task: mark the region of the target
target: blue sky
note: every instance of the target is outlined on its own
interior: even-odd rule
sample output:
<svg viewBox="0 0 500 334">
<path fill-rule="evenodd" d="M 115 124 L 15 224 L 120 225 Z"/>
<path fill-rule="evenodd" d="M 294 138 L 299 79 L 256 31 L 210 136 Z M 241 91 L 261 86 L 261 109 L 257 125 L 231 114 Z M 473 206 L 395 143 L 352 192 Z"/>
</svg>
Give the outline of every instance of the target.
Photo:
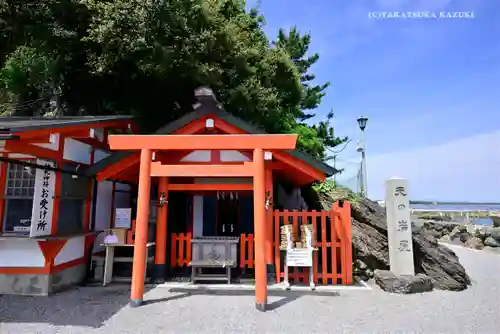
<svg viewBox="0 0 500 334">
<path fill-rule="evenodd" d="M 347 169 L 338 179 L 352 185 L 360 155 L 355 151 L 359 133 L 356 120 L 361 114 L 369 118 L 366 133 L 366 141 L 369 197 L 383 200 L 385 178 L 393 176 L 409 178 L 412 200 L 429 200 L 500 201 L 500 1 L 485 0 L 262 0 L 259 7 L 266 19 L 266 32 L 273 39 L 280 27 L 289 28 L 295 25 L 303 32 L 312 32 L 311 52 L 320 52 L 321 58 L 312 70 L 317 76 L 318 82 L 330 81 L 331 85 L 317 113 L 320 118 L 332 108 L 336 113 L 335 126 L 338 135 L 346 135 L 354 140 L 339 156 L 338 166 Z M 449 12 L 473 12 L 474 19 L 373 19 L 369 13 L 408 11 Z"/>
</svg>

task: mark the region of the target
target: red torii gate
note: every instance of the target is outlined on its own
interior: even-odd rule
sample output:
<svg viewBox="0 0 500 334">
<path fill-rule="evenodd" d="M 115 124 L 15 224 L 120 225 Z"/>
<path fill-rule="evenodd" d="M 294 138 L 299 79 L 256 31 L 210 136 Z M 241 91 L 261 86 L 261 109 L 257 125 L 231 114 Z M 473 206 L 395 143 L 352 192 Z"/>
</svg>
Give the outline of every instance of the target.
<svg viewBox="0 0 500 334">
<path fill-rule="evenodd" d="M 143 301 L 146 260 L 147 255 L 148 221 L 150 202 L 150 196 L 151 176 L 159 177 L 162 190 L 168 190 L 168 177 L 202 176 L 207 177 L 253 177 L 254 213 L 255 248 L 255 264 L 256 308 L 265 312 L 267 301 L 266 238 L 271 229 L 266 229 L 265 186 L 265 175 L 264 150 L 290 150 L 295 149 L 297 138 L 295 134 L 280 135 L 272 134 L 237 134 L 235 135 L 115 135 L 109 136 L 109 145 L 111 150 L 140 150 L 140 163 L 135 242 L 133 264 L 131 295 L 130 305 L 134 307 L 141 305 Z M 152 152 L 165 150 L 253 150 L 253 161 L 232 165 L 210 165 L 206 166 L 192 165 L 163 165 L 157 162 L 152 163 Z M 166 239 L 166 218 L 161 221 L 165 228 L 158 227 L 158 231 L 165 230 L 160 239 Z M 165 245 L 167 240 L 161 240 L 161 244 Z"/>
</svg>

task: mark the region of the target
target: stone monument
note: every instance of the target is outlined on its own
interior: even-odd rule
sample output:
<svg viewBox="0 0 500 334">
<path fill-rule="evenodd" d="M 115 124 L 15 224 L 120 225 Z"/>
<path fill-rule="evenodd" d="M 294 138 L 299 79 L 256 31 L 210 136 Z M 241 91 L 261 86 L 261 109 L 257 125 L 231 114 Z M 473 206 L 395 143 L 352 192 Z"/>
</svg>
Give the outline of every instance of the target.
<svg viewBox="0 0 500 334">
<path fill-rule="evenodd" d="M 398 275 L 415 275 L 413 251 L 412 239 L 410 207 L 408 191 L 408 182 L 406 179 L 393 177 L 386 180 L 386 194 L 385 203 L 387 218 L 390 269 L 393 274 Z"/>
</svg>

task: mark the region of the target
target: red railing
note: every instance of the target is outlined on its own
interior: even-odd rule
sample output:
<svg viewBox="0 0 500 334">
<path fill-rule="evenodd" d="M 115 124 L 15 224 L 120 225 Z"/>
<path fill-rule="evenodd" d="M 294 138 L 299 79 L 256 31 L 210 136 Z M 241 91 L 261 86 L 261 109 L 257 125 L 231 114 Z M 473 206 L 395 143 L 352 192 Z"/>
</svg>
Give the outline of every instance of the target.
<svg viewBox="0 0 500 334">
<path fill-rule="evenodd" d="M 283 253 L 279 248 L 280 240 L 280 226 L 291 224 L 296 235 L 300 237 L 299 224 L 312 224 L 316 234 L 314 247 L 319 249 L 313 253 L 313 277 L 316 284 L 320 283 L 324 285 L 347 284 L 352 284 L 352 249 L 351 226 L 350 203 L 344 202 L 341 208 L 337 202 L 330 211 L 300 211 L 294 210 L 274 211 L 274 237 L 275 261 L 277 282 L 279 283 L 284 276 Z M 308 284 L 308 269 L 291 267 L 289 270 L 289 279 L 298 282 L 302 281 Z"/>
<path fill-rule="evenodd" d="M 187 266 L 191 261 L 191 233 L 182 233 L 178 234 L 171 234 L 171 257 L 170 266 L 171 268 Z"/>
<path fill-rule="evenodd" d="M 312 224 L 315 232 L 315 241 L 314 245 L 318 250 L 313 252 L 313 277 L 316 284 L 328 285 L 345 284 L 352 284 L 352 248 L 351 225 L 350 203 L 344 202 L 342 206 L 337 203 L 333 205 L 331 211 L 285 211 L 274 210 L 273 215 L 274 232 L 273 241 L 277 282 L 281 282 L 284 275 L 284 252 L 279 250 L 280 242 L 280 226 L 291 224 L 298 238 L 300 236 L 300 224 Z M 191 260 L 191 233 L 180 233 L 171 235 L 171 267 L 183 267 L 188 265 Z M 253 269 L 255 264 L 254 243 L 254 234 L 240 234 L 240 247 L 239 266 L 243 269 Z M 289 281 L 308 283 L 308 269 L 290 267 L 289 272 Z"/>
<path fill-rule="evenodd" d="M 253 268 L 254 266 L 254 238 L 253 234 L 241 234 L 240 241 L 240 268 Z"/>
</svg>

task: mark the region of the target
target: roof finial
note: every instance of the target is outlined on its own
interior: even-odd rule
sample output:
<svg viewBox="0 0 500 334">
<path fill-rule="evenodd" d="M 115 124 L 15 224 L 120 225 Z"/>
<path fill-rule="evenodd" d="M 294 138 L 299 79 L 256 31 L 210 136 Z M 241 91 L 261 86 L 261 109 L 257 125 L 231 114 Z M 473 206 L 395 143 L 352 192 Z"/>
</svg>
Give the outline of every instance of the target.
<svg viewBox="0 0 500 334">
<path fill-rule="evenodd" d="M 219 103 L 218 102 L 216 98 L 215 95 L 211 89 L 207 87 L 202 86 L 196 89 L 195 90 L 195 96 L 198 101 L 202 103 L 211 102 Z"/>
</svg>

